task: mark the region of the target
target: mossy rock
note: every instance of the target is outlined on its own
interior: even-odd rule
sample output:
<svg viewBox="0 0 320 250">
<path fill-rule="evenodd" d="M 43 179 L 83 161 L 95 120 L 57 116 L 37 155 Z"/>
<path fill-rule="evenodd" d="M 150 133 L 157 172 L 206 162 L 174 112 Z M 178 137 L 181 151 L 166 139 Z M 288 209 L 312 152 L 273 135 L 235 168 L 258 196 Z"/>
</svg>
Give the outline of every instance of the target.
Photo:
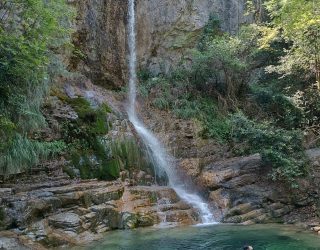
<svg viewBox="0 0 320 250">
<path fill-rule="evenodd" d="M 129 213 L 127 212 L 122 215 L 122 219 L 121 224 L 122 224 L 122 228 L 127 229 L 132 229 L 137 228 L 138 224 L 138 216 L 135 214 Z"/>
</svg>

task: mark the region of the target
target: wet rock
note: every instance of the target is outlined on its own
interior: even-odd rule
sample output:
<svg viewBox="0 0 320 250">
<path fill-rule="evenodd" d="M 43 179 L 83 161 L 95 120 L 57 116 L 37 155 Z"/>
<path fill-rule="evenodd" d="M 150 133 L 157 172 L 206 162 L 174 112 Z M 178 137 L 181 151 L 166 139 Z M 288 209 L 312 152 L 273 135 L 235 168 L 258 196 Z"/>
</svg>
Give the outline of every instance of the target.
<svg viewBox="0 0 320 250">
<path fill-rule="evenodd" d="M 102 223 L 108 227 L 108 228 L 113 229 L 121 228 L 120 223 L 121 225 L 121 216 L 120 211 L 117 210 L 117 208 L 111 205 L 107 204 L 101 204 L 99 205 L 93 206 L 90 208 L 93 213 L 94 211 L 94 216 L 93 214 L 89 215 L 95 220 L 90 219 L 89 221 L 93 224 L 93 229 L 95 224 L 95 223 L 104 222 Z"/>
<path fill-rule="evenodd" d="M 271 211 L 272 216 L 275 218 L 280 218 L 292 211 L 293 207 L 294 206 L 284 206 L 284 207 Z"/>
<path fill-rule="evenodd" d="M 170 203 L 175 203 L 179 201 L 180 199 L 177 195 L 173 189 L 169 188 L 164 188 L 158 191 L 160 192 L 157 192 L 157 198 L 160 200 L 164 198 L 165 198 L 165 199 L 170 201 Z"/>
<path fill-rule="evenodd" d="M 187 210 L 176 210 L 166 213 L 166 221 L 169 222 L 177 222 L 181 224 L 187 224 L 185 225 L 197 223 L 196 222 L 197 220 L 192 218 L 194 218 L 198 217 L 194 214 L 193 213 L 192 215 L 193 211 Z"/>
<path fill-rule="evenodd" d="M 320 160 L 320 149 L 318 148 L 312 148 L 314 149 L 310 149 L 306 151 L 306 153 L 308 157 L 311 161 L 315 161 Z"/>
<path fill-rule="evenodd" d="M 135 181 L 135 185 L 149 186 L 153 184 L 154 182 L 154 178 L 150 175 L 148 175 L 145 171 L 141 171 L 135 171 L 133 174 L 133 178 Z"/>
<path fill-rule="evenodd" d="M 256 223 L 258 222 L 260 223 L 266 220 L 267 220 L 268 217 L 263 209 L 257 209 L 241 214 L 237 215 L 233 215 L 229 217 L 227 216 L 223 218 L 223 222 L 230 223 L 241 223 L 245 222 L 252 221 Z"/>
<path fill-rule="evenodd" d="M 62 213 L 49 217 L 49 225 L 54 227 L 57 228 L 63 229 L 65 231 L 70 231 L 76 233 L 80 232 L 81 230 L 81 225 L 82 223 L 80 218 L 79 215 L 78 215 L 74 213 L 69 212 L 65 213 Z"/>
<path fill-rule="evenodd" d="M 320 230 L 320 226 L 315 226 L 317 227 L 314 227 L 310 230 L 317 232 L 319 232 Z"/>
<path fill-rule="evenodd" d="M 231 204 L 231 198 L 228 192 L 222 189 L 220 189 L 210 192 L 209 197 L 209 202 L 218 210 L 220 210 L 222 215 L 226 213 L 226 211 L 230 208 Z"/>
<path fill-rule="evenodd" d="M 113 200 L 117 200 L 121 198 L 123 194 L 124 190 L 124 187 L 121 185 L 116 185 L 109 187 L 100 189 L 96 189 L 91 192 L 90 197 L 91 201 L 95 204 L 100 204 Z"/>
<path fill-rule="evenodd" d="M 253 210 L 252 205 L 249 203 L 245 203 L 247 204 L 241 204 L 230 209 L 226 215 L 226 217 L 231 217 L 237 215 L 239 215 L 247 213 L 252 210 Z"/>
<path fill-rule="evenodd" d="M 138 218 L 138 224 L 140 227 L 144 227 L 153 226 L 155 224 L 157 224 L 158 219 L 154 217 L 156 216 L 147 215 L 140 215 Z"/>
<path fill-rule="evenodd" d="M 128 229 L 132 229 L 137 227 L 138 223 L 138 219 L 136 214 L 132 214 L 132 213 L 125 212 L 122 216 L 121 223 L 121 228 Z"/>
<path fill-rule="evenodd" d="M 12 194 L 13 192 L 12 188 L 0 188 L 0 197 L 4 197 Z"/>
<path fill-rule="evenodd" d="M 30 249 L 30 248 L 23 246 L 18 240 L 14 238 L 10 238 L 2 237 L 0 235 L 0 249 L 7 250 L 16 250 L 14 249 L 25 250 Z"/>
</svg>

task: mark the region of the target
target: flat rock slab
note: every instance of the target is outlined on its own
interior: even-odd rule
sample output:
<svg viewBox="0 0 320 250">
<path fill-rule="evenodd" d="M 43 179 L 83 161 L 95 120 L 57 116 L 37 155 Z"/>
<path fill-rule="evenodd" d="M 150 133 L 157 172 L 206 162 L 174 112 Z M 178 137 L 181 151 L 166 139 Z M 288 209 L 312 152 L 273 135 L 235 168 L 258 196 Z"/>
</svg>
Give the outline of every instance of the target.
<svg viewBox="0 0 320 250">
<path fill-rule="evenodd" d="M 81 226 L 81 221 L 80 216 L 74 213 L 68 212 L 66 213 L 62 213 L 54 215 L 50 217 L 49 218 L 49 225 L 54 227 L 62 229 L 66 231 L 72 231 L 77 232 L 80 230 Z"/>
<path fill-rule="evenodd" d="M 0 249 L 9 250 L 15 250 L 13 249 L 20 250 L 24 250 L 31 249 L 23 246 L 22 246 L 18 240 L 19 239 L 12 238 L 0 237 Z"/>
<path fill-rule="evenodd" d="M 12 194 L 12 188 L 0 188 L 0 197 L 2 197 L 7 196 Z"/>
</svg>

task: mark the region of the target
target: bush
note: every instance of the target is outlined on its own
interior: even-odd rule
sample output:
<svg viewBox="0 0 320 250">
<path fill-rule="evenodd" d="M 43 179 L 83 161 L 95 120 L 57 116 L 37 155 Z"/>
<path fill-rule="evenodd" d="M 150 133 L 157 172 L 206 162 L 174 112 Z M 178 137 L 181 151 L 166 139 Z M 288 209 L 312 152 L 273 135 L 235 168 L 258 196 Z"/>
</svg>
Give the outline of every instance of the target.
<svg viewBox="0 0 320 250">
<path fill-rule="evenodd" d="M 251 89 L 254 99 L 254 100 L 262 109 L 269 118 L 276 126 L 284 128 L 288 130 L 300 128 L 303 126 L 304 122 L 305 115 L 303 111 L 298 107 L 292 99 L 279 92 L 274 92 L 272 88 L 268 88 L 259 86 L 252 86 Z"/>
<path fill-rule="evenodd" d="M 202 126 L 202 130 L 200 133 L 201 136 L 205 138 L 214 138 L 221 142 L 226 142 L 230 137 L 230 133 L 231 129 L 229 119 L 223 115 L 213 100 L 209 98 L 200 98 L 196 100 L 190 100 L 184 99 L 177 103 L 173 110 L 174 114 L 183 119 L 190 119 L 194 118 L 200 121 Z"/>
<path fill-rule="evenodd" d="M 320 121 L 320 93 L 316 88 L 316 86 L 311 86 L 309 87 L 298 91 L 293 95 L 292 99 L 296 106 L 303 112 L 304 118 L 303 124 L 306 129 L 313 126 L 319 127 Z"/>
<path fill-rule="evenodd" d="M 79 117 L 77 126 L 79 127 L 84 126 L 87 134 L 89 136 L 92 134 L 102 135 L 107 133 L 109 125 L 107 121 L 107 114 L 111 112 L 111 110 L 106 104 L 102 104 L 96 109 L 92 108 L 90 103 L 83 97 L 78 97 L 80 98 L 75 98 L 71 99 L 71 98 L 66 99 L 66 102 L 70 104 L 74 109 L 77 113 Z"/>
<path fill-rule="evenodd" d="M 295 186 L 295 180 L 306 173 L 307 162 L 302 143 L 303 143 L 303 134 L 298 130 L 290 130 L 290 131 L 274 127 L 267 123 L 257 123 L 248 119 L 243 114 L 239 113 L 232 116 L 231 120 L 232 126 L 232 137 L 235 142 L 245 142 L 247 147 L 244 151 L 246 153 L 261 153 L 264 164 L 273 166 L 273 170 L 270 176 L 274 180 L 284 180 Z"/>
</svg>

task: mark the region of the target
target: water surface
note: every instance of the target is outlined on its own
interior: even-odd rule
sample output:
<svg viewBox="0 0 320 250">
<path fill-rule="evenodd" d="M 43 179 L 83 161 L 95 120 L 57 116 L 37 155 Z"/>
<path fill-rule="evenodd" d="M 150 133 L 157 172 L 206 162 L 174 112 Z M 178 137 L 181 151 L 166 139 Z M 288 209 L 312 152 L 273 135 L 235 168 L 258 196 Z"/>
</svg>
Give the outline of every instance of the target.
<svg viewBox="0 0 320 250">
<path fill-rule="evenodd" d="M 289 226 L 269 225 L 239 226 L 235 225 L 211 225 L 213 226 L 193 227 L 159 228 L 152 228 L 123 231 L 119 231 L 107 233 L 104 239 L 89 246 L 82 249 L 99 250 L 184 250 L 197 250 L 201 249 L 224 250 L 234 250 L 241 249 L 246 244 L 252 245 L 255 250 L 320 250 L 320 236 L 311 233 L 298 228 Z"/>
</svg>

